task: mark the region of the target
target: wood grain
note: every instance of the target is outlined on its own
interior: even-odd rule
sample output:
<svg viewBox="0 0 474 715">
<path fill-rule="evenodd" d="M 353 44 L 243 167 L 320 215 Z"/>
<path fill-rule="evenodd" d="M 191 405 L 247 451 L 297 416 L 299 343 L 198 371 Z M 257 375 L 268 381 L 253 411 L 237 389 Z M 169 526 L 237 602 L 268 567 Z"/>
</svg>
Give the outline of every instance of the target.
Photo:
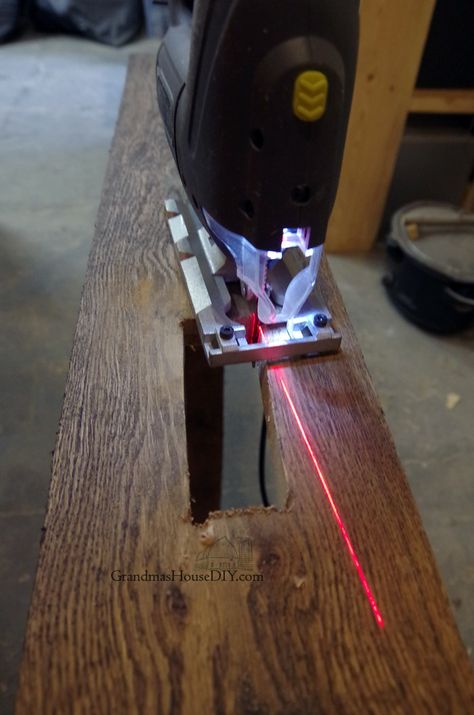
<svg viewBox="0 0 474 715">
<path fill-rule="evenodd" d="M 360 0 L 360 44 L 355 89 L 339 188 L 328 231 L 327 250 L 331 252 L 352 252 L 369 250 L 376 239 L 406 120 L 411 105 L 414 87 L 436 0 Z"/>
<path fill-rule="evenodd" d="M 474 711 L 472 677 L 425 534 L 357 343 L 326 264 L 322 281 L 343 337 L 344 351 L 336 357 L 301 361 L 262 370 L 261 378 L 272 446 L 281 459 L 290 490 L 286 510 L 256 508 L 213 515 L 204 528 L 190 521 L 185 433 L 182 319 L 188 316 L 188 305 L 164 222 L 163 201 L 172 163 L 155 106 L 152 57 L 138 57 L 131 62 L 84 287 L 55 455 L 44 535 L 28 625 L 17 705 L 17 714 L 130 713 L 246 715 L 389 714 L 423 713 L 464 714 Z M 110 576 L 115 569 L 127 573 L 194 571 L 196 556 L 224 535 L 235 545 L 239 539 L 251 539 L 255 572 L 265 580 L 238 582 L 116 582 Z M 377 626 L 281 390 L 280 375 L 284 374 L 387 623 L 382 631 Z"/>
<path fill-rule="evenodd" d="M 410 112 L 421 113 L 460 114 L 474 114 L 474 89 L 415 89 L 410 106 Z"/>
</svg>

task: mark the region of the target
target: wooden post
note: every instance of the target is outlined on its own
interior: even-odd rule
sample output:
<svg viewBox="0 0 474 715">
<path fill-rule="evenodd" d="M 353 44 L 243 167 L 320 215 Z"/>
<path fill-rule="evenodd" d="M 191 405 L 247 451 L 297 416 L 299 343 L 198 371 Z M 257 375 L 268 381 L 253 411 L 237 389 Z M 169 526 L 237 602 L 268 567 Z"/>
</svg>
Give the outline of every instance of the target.
<svg viewBox="0 0 474 715">
<path fill-rule="evenodd" d="M 335 205 L 329 226 L 326 246 L 329 252 L 367 251 L 376 239 L 406 120 L 410 108 L 420 62 L 429 28 L 435 0 L 361 0 L 360 17 L 360 45 L 355 89 L 340 183 Z"/>
<path fill-rule="evenodd" d="M 413 95 L 410 107 L 410 112 L 421 113 L 452 114 L 474 114 L 474 89 L 416 89 Z"/>
<path fill-rule="evenodd" d="M 163 203 L 171 176 L 172 162 L 154 100 L 154 58 L 143 56 L 132 60 L 111 155 L 83 293 L 57 443 L 42 546 L 28 623 L 16 715 L 140 713 L 244 715 L 251 713 L 338 714 L 473 713 L 473 684 L 467 655 L 461 643 L 435 563 L 348 318 L 326 264 L 323 269 L 323 288 L 345 343 L 339 356 L 290 362 L 263 370 L 262 387 L 274 450 L 279 456 L 289 484 L 288 502 L 283 510 L 256 508 L 214 514 L 204 527 L 191 523 L 186 442 L 182 323 L 190 310 L 164 219 Z M 346 532 L 342 530 L 307 447 L 316 455 Z M 363 569 L 386 625 L 380 628 L 360 576 Z M 212 579 L 224 569 L 238 578 Z M 292 410 L 282 388 L 282 378 L 295 405 Z M 359 568 L 348 550 L 348 538 L 356 551 Z M 306 435 L 306 444 L 294 415 L 298 415 Z"/>
</svg>

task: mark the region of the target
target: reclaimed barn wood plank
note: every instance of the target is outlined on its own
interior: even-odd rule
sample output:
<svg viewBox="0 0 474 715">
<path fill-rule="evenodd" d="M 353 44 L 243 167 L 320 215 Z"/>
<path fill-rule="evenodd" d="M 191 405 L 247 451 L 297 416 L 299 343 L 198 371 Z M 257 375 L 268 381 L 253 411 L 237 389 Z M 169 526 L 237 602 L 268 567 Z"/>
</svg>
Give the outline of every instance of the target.
<svg viewBox="0 0 474 715">
<path fill-rule="evenodd" d="M 132 59 L 114 140 L 81 302 L 54 461 L 42 546 L 28 624 L 16 713 L 87 713 L 260 714 L 472 713 L 472 675 L 423 528 L 339 293 L 325 264 L 322 282 L 344 342 L 340 355 L 262 369 L 261 379 L 272 447 L 285 473 L 289 492 L 285 510 L 256 508 L 212 515 L 205 525 L 194 524 L 190 517 L 185 415 L 183 323 L 190 310 L 164 220 L 163 200 L 172 177 L 172 162 L 155 104 L 152 57 Z M 386 625 L 379 628 L 282 386 L 290 396 L 333 495 Z M 220 557 L 234 564 L 237 553 L 247 581 L 184 581 L 186 572 L 204 576 Z M 174 574 L 175 580 L 120 580 L 126 574 Z"/>
</svg>

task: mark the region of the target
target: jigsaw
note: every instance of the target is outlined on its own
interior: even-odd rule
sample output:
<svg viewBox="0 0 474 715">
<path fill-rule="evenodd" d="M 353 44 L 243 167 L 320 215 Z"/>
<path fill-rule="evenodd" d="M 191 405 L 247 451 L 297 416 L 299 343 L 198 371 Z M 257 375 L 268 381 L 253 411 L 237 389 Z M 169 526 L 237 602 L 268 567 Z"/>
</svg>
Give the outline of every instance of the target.
<svg viewBox="0 0 474 715">
<path fill-rule="evenodd" d="M 353 90 L 358 42 L 359 0 L 194 0 L 170 1 L 171 24 L 159 48 L 156 73 L 158 101 L 168 139 L 184 189 L 165 202 L 169 226 L 192 304 L 207 360 L 211 365 L 264 360 L 272 361 L 294 356 L 338 351 L 342 339 L 319 290 L 317 280 L 327 228 L 337 190 Z"/>
</svg>

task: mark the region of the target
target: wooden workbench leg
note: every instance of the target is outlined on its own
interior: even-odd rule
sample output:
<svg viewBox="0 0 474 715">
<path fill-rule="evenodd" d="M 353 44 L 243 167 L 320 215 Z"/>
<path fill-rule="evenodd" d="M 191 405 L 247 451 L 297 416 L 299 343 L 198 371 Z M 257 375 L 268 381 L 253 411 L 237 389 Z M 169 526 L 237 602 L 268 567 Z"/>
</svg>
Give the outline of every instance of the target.
<svg viewBox="0 0 474 715">
<path fill-rule="evenodd" d="M 201 345 L 185 345 L 185 371 L 184 375 L 187 446 L 187 451 L 190 481 L 191 509 L 194 521 L 204 523 L 210 511 L 218 510 L 220 506 L 223 441 L 223 368 L 210 368 L 206 360 Z"/>
<path fill-rule="evenodd" d="M 330 252 L 368 251 L 376 239 L 406 120 L 410 107 L 417 75 L 436 0 L 361 0 L 360 13 L 360 44 L 355 88 L 340 182 L 334 210 L 331 218 L 326 245 Z"/>
</svg>

